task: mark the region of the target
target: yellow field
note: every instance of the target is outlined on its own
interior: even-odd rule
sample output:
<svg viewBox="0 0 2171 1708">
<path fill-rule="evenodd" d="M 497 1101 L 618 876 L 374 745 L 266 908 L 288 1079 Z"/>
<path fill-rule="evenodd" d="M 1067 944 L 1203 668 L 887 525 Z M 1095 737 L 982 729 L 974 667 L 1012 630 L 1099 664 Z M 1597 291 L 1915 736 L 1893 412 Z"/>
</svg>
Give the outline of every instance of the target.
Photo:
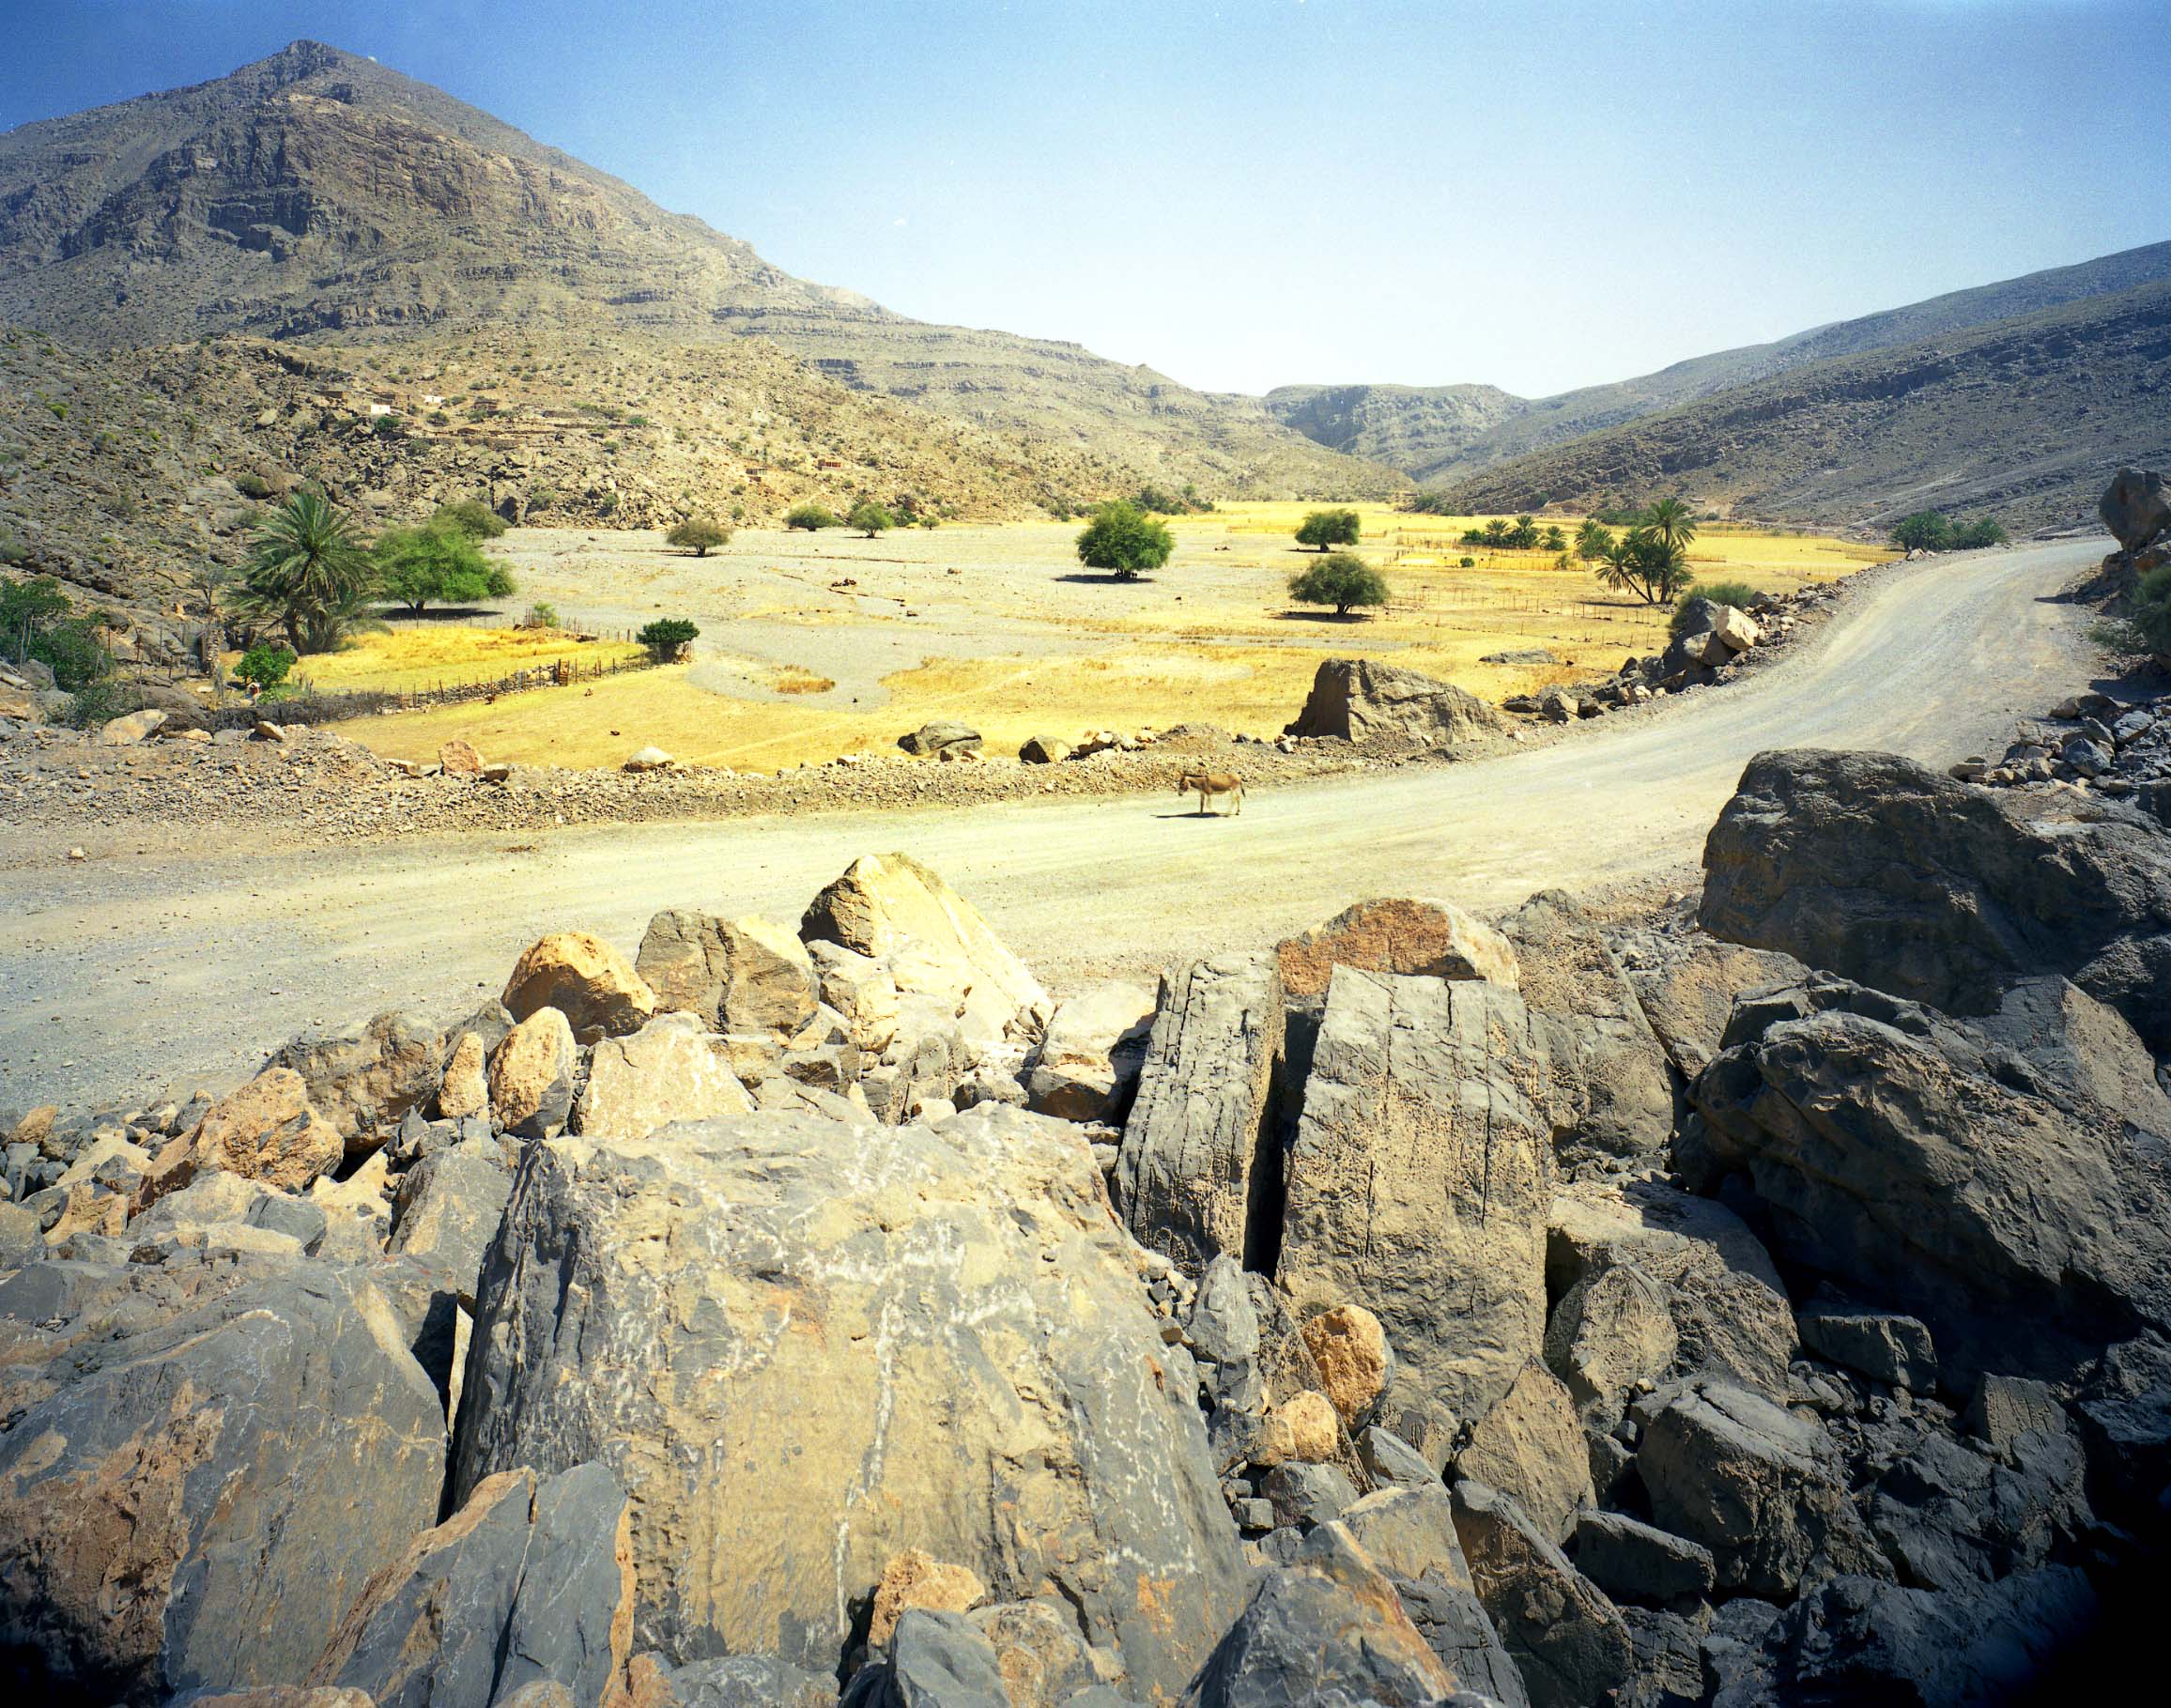
<svg viewBox="0 0 2171 1708">
<path fill-rule="evenodd" d="M 472 627 L 448 623 L 400 628 L 359 637 L 344 651 L 301 659 L 288 679 L 289 685 L 327 692 L 418 690 L 438 685 L 494 679 L 572 656 L 586 664 L 615 663 L 642 651 L 637 644 L 619 642 L 581 642 L 570 631 Z"/>
<path fill-rule="evenodd" d="M 349 728 L 370 745 L 397 757 L 423 758 L 457 734 L 496 761 L 610 766 L 653 742 L 683 762 L 765 771 L 856 751 L 894 752 L 897 736 L 933 717 L 959 717 L 982 731 L 990 754 L 1010 753 L 1033 734 L 1074 741 L 1086 730 L 1202 723 L 1266 736 L 1294 718 L 1324 657 L 1364 654 L 1454 682 L 1488 700 L 1604 670 L 1664 646 L 1667 611 L 1604 589 L 1585 568 L 1557 569 L 1554 553 L 1464 549 L 1458 535 L 1484 518 L 1425 517 L 1364 505 L 1362 555 L 1382 571 L 1392 593 L 1386 609 L 1348 622 L 1290 605 L 1286 581 L 1311 558 L 1289 540 L 1308 504 L 1255 503 L 1171 520 L 1178 549 L 1166 568 L 1141 583 L 1115 585 L 1078 577 L 1068 548 L 1076 527 L 974 527 L 852 546 L 778 541 L 699 563 L 647 555 L 637 535 L 595 542 L 593 563 L 573 553 L 545 592 L 573 608 L 588 584 L 639 588 L 644 609 L 691 608 L 702 623 L 694 672 L 679 667 L 473 704 L 367 720 Z M 1891 554 L 1839 540 L 1709 523 L 1689 549 L 1698 577 L 1778 591 L 1846 575 Z M 1556 665 L 1486 665 L 1485 654 L 1547 648 Z M 745 652 L 734 622 L 768 635 L 766 658 Z M 778 564 L 794 549 L 822 553 L 798 569 Z M 848 569 L 857 585 L 845 596 L 827 584 Z M 1029 632 L 1033 649 L 1004 639 Z"/>
</svg>

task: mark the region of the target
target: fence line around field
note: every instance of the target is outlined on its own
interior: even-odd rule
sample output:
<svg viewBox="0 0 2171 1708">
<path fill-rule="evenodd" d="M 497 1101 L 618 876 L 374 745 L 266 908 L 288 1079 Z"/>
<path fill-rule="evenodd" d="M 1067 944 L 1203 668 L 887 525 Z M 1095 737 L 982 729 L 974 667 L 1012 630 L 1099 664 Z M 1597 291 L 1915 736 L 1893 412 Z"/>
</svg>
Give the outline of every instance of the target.
<svg viewBox="0 0 2171 1708">
<path fill-rule="evenodd" d="M 228 705 L 208 715 L 214 728 L 249 728 L 260 719 L 313 724 L 454 704 L 485 701 L 503 695 L 597 682 L 619 674 L 655 668 L 662 660 L 646 652 L 618 659 L 587 661 L 570 656 L 521 669 L 500 677 L 465 682 L 440 682 L 406 688 L 305 692 Z M 600 639 L 615 639 L 615 633 L 582 630 Z"/>
</svg>

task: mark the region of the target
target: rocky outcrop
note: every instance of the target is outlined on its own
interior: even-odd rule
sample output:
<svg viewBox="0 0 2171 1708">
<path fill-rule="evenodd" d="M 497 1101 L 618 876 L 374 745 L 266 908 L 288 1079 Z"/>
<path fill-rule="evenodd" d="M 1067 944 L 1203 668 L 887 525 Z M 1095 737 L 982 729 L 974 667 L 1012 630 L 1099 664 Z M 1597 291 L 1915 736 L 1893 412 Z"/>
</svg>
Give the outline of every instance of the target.
<svg viewBox="0 0 2171 1708">
<path fill-rule="evenodd" d="M 1279 1277 L 1301 1314 L 1351 1300 L 1376 1314 L 1396 1351 L 1406 1383 L 1463 1417 L 1483 1416 L 1540 1350 L 1545 1322 L 1544 1244 L 1554 1179 L 1548 1067 L 1544 1044 L 1518 995 L 1488 984 L 1364 974 L 1339 967 L 1329 989 L 1288 1169 Z"/>
<path fill-rule="evenodd" d="M 2161 473 L 2120 468 L 2098 502 L 2100 517 L 2126 553 L 2140 550 L 2171 530 L 2171 480 Z"/>
<path fill-rule="evenodd" d="M 343 1135 L 350 1154 L 365 1152 L 381 1143 L 408 1109 L 423 1104 L 438 1087 L 446 1039 L 434 1028 L 400 1010 L 386 1010 L 358 1028 L 295 1039 L 274 1054 L 266 1066 L 290 1069 L 300 1074 L 312 1103 Z"/>
<path fill-rule="evenodd" d="M 637 959 L 637 973 L 654 992 L 657 1010 L 693 1014 L 716 1032 L 796 1032 L 816 1011 L 819 986 L 814 965 L 803 945 L 784 928 L 751 916 L 734 921 L 689 910 L 668 910 L 651 918 Z"/>
<path fill-rule="evenodd" d="M 53 1695 L 147 1703 L 190 1687 L 286 1684 L 303 1679 L 367 1584 L 436 1518 L 445 1450 L 443 1411 L 385 1299 L 365 1277 L 294 1257 L 112 1268 L 92 1263 L 41 1263 L 0 1284 L 0 1313 L 11 1340 L 0 1383 L 0 1639 Z"/>
<path fill-rule="evenodd" d="M 1272 956 L 1239 954 L 1189 963 L 1164 976 L 1116 1171 L 1119 1208 L 1134 1237 L 1196 1275 L 1221 1254 L 1245 1258 L 1248 1228 L 1278 1223 L 1280 1181 L 1275 1142 L 1275 1077 L 1284 1049 L 1284 995 Z"/>
<path fill-rule="evenodd" d="M 1402 898 L 1386 898 L 1357 903 L 1325 923 L 1282 942 L 1276 951 L 1284 991 L 1292 997 L 1323 998 L 1335 966 L 1363 971 L 1456 979 L 1485 979 L 1510 991 L 1517 988 L 1519 976 L 1515 949 L 1498 930 L 1453 902 Z"/>
<path fill-rule="evenodd" d="M 343 1621 L 313 1671 L 313 1682 L 365 1691 L 377 1708 L 489 1708 L 538 1685 L 556 1685 L 576 1703 L 601 1703 L 624 1687 L 633 1594 L 624 1497 L 607 1470 L 588 1464 L 545 1480 L 523 1469 L 486 1478 L 456 1516 L 421 1535 L 379 1573 Z"/>
<path fill-rule="evenodd" d="M 1579 1114 L 1563 1142 L 1567 1155 L 1641 1156 L 1660 1149 L 1671 1135 L 1675 1095 L 1664 1053 L 1626 977 L 1594 924 L 1575 899 L 1558 890 L 1536 894 L 1502 924 L 1521 971 L 1520 992 L 1528 1008 L 1548 1024 L 1554 1073 Z"/>
<path fill-rule="evenodd" d="M 1548 1224 L 1547 1266 L 1559 1336 L 1548 1328 L 1547 1360 L 1589 1407 L 1605 1392 L 1608 1410 L 1625 1396 L 1611 1384 L 1664 1346 L 1665 1333 L 1640 1308 L 1640 1286 L 1630 1277 L 1592 1291 L 1609 1271 L 1625 1269 L 1655 1284 L 1670 1316 L 1675 1350 L 1666 1376 L 1716 1375 L 1776 1399 L 1786 1397 L 1788 1367 L 1796 1351 L 1796 1329 L 1784 1285 L 1766 1249 L 1733 1210 L 1655 1179 L 1621 1182 L 1579 1181 L 1565 1185 L 1555 1197 Z M 1587 1312 L 1594 1315 L 1600 1336 L 1618 1331 L 1630 1338 L 1623 1345 L 1586 1341 L 1580 1323 Z"/>
<path fill-rule="evenodd" d="M 573 1113 L 574 1125 L 584 1138 L 638 1140 L 673 1122 L 747 1113 L 753 1105 L 734 1071 L 728 1040 L 707 1030 L 693 1013 L 666 1011 L 628 1037 L 601 1040 L 592 1052 L 588 1076 Z"/>
<path fill-rule="evenodd" d="M 2011 984 L 2032 975 L 2059 974 L 2120 1012 L 2153 1049 L 2171 1049 L 2171 844 L 2155 823 L 2127 808 L 2073 795 L 2038 797 L 1973 788 L 1894 755 L 1801 749 L 1756 755 L 1706 841 L 1701 923 L 1716 935 L 1768 949 L 1959 1016 L 1994 1013 Z"/>
<path fill-rule="evenodd" d="M 800 936 L 808 942 L 827 941 L 886 963 L 900 992 L 920 993 L 950 1004 L 969 1043 L 984 1048 L 1022 1029 L 1037 1031 L 1046 1019 L 1047 995 L 1028 968 L 1001 943 L 976 909 L 934 871 L 903 854 L 864 855 L 817 895 L 801 920 Z"/>
<path fill-rule="evenodd" d="M 1591 1708 L 1627 1682 L 1633 1662 L 1633 1644 L 1619 1612 L 1512 1499 L 1474 1480 L 1463 1480 L 1453 1485 L 1454 1521 L 1481 1603 L 1517 1666 L 1533 1708 Z"/>
<path fill-rule="evenodd" d="M 1332 659 L 1321 662 L 1303 709 L 1285 731 L 1290 736 L 1340 739 L 1361 744 L 1384 739 L 1428 747 L 1449 746 L 1504 730 L 1507 722 L 1490 705 L 1455 685 L 1414 671 L 1364 659 Z"/>
<path fill-rule="evenodd" d="M 1658 1391 L 1636 1406 L 1643 1435 L 1635 1458 L 1656 1526 L 1710 1548 L 1721 1587 L 1756 1595 L 1790 1598 L 1809 1573 L 1861 1572 L 1888 1577 L 1889 1569 L 1847 1496 L 1845 1475 L 1835 1446 L 1822 1427 L 1746 1391 L 1721 1382 L 1701 1380 Z"/>
<path fill-rule="evenodd" d="M 1114 981 L 1085 992 L 1056 1007 L 1025 1081 L 1032 1107 L 1041 1113 L 1074 1121 L 1116 1120 L 1121 1116 L 1137 1083 L 1156 1009 L 1157 994 L 1140 985 Z"/>
<path fill-rule="evenodd" d="M 1139 1290 L 1133 1251 L 1107 1216 L 1089 1149 L 1070 1126 L 992 1105 L 929 1128 L 856 1126 L 785 1112 L 689 1124 L 647 1141 L 562 1141 L 530 1147 L 482 1280 L 456 1452 L 455 1488 L 463 1498 L 491 1473 L 523 1464 L 547 1473 L 600 1458 L 633 1500 L 637 1644 L 684 1661 L 719 1647 L 765 1653 L 814 1671 L 834 1668 L 852 1639 L 852 1611 L 905 1546 L 970 1569 L 1002 1599 L 1055 1589 L 1074 1607 L 1086 1640 L 1120 1649 L 1136 1692 L 1179 1690 L 1239 1607 L 1237 1542 L 1209 1465 L 1187 1356 L 1164 1345 Z"/>
<path fill-rule="evenodd" d="M 1743 1005 L 1734 1023 L 1740 1038 L 1698 1082 L 1693 1096 L 1704 1128 L 1691 1175 L 1713 1184 L 1727 1171 L 1744 1175 L 1766 1208 L 1781 1255 L 1879 1305 L 1925 1321 L 1952 1384 L 1965 1392 L 1979 1370 L 2056 1377 L 2107 1342 L 2171 1322 L 2171 1162 L 2159 1144 L 2132 1142 L 2120 1121 L 2071 1087 L 2056 1087 L 1979 1035 L 1920 1008 L 1841 980 L 1823 979 Z"/>
<path fill-rule="evenodd" d="M 1315 1530 L 1290 1565 L 1269 1574 L 1182 1698 L 1185 1708 L 1271 1708 L 1297 1701 L 1368 1703 L 1382 1708 L 1430 1708 L 1452 1691 L 1455 1681 L 1407 1618 L 1395 1591 L 1344 1525 L 1330 1522 Z"/>
</svg>

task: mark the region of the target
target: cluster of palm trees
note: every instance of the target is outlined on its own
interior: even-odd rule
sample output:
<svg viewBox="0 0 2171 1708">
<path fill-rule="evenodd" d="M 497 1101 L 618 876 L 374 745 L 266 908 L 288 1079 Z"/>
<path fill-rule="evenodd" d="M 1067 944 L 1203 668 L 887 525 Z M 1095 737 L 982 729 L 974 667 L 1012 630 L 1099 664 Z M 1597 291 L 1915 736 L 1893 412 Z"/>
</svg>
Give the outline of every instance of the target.
<svg viewBox="0 0 2171 1708">
<path fill-rule="evenodd" d="M 1593 565 L 1600 580 L 1609 587 L 1634 593 L 1650 605 L 1670 604 L 1692 580 L 1685 549 L 1696 536 L 1696 522 L 1685 502 L 1676 497 L 1655 500 L 1632 516 L 1624 532 L 1618 534 L 1596 519 L 1585 520 L 1578 533 L 1576 556 Z"/>
</svg>

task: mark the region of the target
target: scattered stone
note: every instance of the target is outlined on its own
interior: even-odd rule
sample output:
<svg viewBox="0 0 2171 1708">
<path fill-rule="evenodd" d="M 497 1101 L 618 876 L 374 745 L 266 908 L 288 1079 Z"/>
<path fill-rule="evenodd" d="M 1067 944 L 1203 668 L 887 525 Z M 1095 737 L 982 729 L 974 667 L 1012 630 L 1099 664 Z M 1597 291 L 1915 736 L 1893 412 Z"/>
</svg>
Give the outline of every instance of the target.
<svg viewBox="0 0 2171 1708">
<path fill-rule="evenodd" d="M 1633 1645 L 1619 1612 L 1512 1499 L 1473 1480 L 1462 1480 L 1452 1489 L 1454 1523 L 1478 1597 L 1521 1676 L 1533 1708 L 1588 1708 L 1625 1683 L 1632 1668 Z"/>
<path fill-rule="evenodd" d="M 639 749 L 624 762 L 623 769 L 628 773 L 640 774 L 671 769 L 675 762 L 672 757 L 658 746 L 649 746 Z"/>
<path fill-rule="evenodd" d="M 114 718 L 101 726 L 98 738 L 100 745 L 110 746 L 130 746 L 137 745 L 161 729 L 167 721 L 168 714 L 162 710 L 146 709 Z"/>
<path fill-rule="evenodd" d="M 438 757 L 439 766 L 444 775 L 450 777 L 479 777 L 484 766 L 480 753 L 465 740 L 454 739 L 440 745 Z"/>
<path fill-rule="evenodd" d="M 953 720 L 933 720 L 899 738 L 897 745 L 906 753 L 916 756 L 947 757 L 951 749 L 971 749 L 977 753 L 982 740 L 980 733 L 965 724 Z"/>
<path fill-rule="evenodd" d="M 1711 1593 L 1716 1581 L 1715 1559 L 1708 1548 L 1621 1514 L 1585 1510 L 1577 1515 L 1571 1544 L 1575 1566 L 1615 1601 L 1690 1609 Z"/>
<path fill-rule="evenodd" d="M 1796 1314 L 1803 1345 L 1822 1357 L 1885 1384 L 1928 1394 L 1935 1391 L 1937 1365 L 1930 1332 L 1920 1321 L 1909 1316 L 1856 1310 L 1831 1301 L 1815 1301 Z"/>
<path fill-rule="evenodd" d="M 207 1171 L 221 1170 L 297 1193 L 340 1164 L 346 1149 L 340 1135 L 312 1106 L 301 1076 L 288 1069 L 274 1067 L 210 1107 L 191 1131 L 170 1142 L 159 1151 L 141 1191 L 145 1206 L 184 1187 Z"/>
</svg>

